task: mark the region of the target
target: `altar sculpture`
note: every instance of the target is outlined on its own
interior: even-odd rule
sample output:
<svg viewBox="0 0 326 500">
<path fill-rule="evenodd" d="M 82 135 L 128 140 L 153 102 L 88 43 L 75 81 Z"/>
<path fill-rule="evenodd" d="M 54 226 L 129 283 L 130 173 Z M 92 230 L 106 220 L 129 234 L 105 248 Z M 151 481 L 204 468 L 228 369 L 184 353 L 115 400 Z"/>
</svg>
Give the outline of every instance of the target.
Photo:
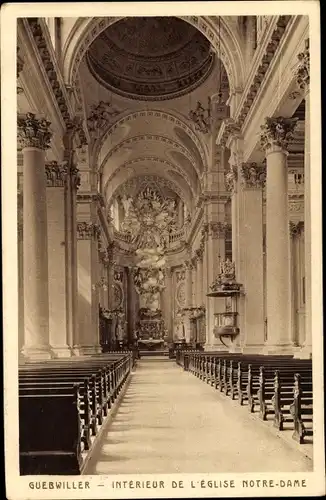
<svg viewBox="0 0 326 500">
<path fill-rule="evenodd" d="M 122 200 L 125 216 L 122 225 L 123 230 L 131 235 L 131 242 L 134 247 L 136 256 L 136 264 L 132 271 L 135 287 L 139 296 L 140 304 L 137 327 L 138 344 L 152 348 L 157 345 L 161 348 L 164 344 L 164 339 L 166 331 L 162 315 L 160 302 L 161 294 L 165 287 L 165 272 L 166 262 L 165 255 L 169 234 L 176 224 L 176 203 L 174 199 L 167 199 L 153 186 L 147 184 L 134 199 L 123 196 Z"/>
</svg>

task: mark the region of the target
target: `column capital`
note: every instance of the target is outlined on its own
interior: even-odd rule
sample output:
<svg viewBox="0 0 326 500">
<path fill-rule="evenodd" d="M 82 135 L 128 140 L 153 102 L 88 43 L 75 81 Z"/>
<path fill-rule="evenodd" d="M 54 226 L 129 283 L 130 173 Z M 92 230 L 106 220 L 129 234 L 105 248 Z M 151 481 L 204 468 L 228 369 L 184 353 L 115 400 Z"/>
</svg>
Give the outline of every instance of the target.
<svg viewBox="0 0 326 500">
<path fill-rule="evenodd" d="M 88 222 L 84 221 L 82 222 L 77 222 L 77 239 L 81 240 L 94 239 L 98 238 L 100 231 L 100 229 L 98 225 L 91 222 Z"/>
<path fill-rule="evenodd" d="M 302 221 L 297 222 L 289 221 L 289 226 L 290 236 L 293 238 L 300 234 L 304 231 L 304 222 Z"/>
<path fill-rule="evenodd" d="M 44 150 L 49 148 L 52 135 L 52 133 L 49 129 L 51 122 L 50 122 L 43 118 L 36 118 L 35 114 L 31 113 L 27 113 L 26 115 L 18 117 L 17 126 L 18 124 L 18 136 L 19 142 L 22 148 L 28 148 L 26 147 L 36 148 Z"/>
<path fill-rule="evenodd" d="M 209 224 L 209 233 L 213 240 L 214 239 L 223 238 L 225 237 L 226 225 L 224 222 L 216 221 L 211 221 Z"/>
<path fill-rule="evenodd" d="M 297 55 L 298 60 L 298 64 L 295 70 L 295 75 L 299 89 L 305 93 L 309 90 L 310 80 L 310 59 L 309 42 L 309 38 L 305 40 L 305 50 Z"/>
<path fill-rule="evenodd" d="M 47 181 L 47 187 L 64 187 L 65 185 L 67 174 L 67 167 L 64 163 L 60 164 L 56 161 L 45 162 L 45 170 Z"/>
<path fill-rule="evenodd" d="M 260 143 L 262 148 L 268 153 L 272 151 L 279 150 L 287 151 L 288 145 L 293 137 L 294 130 L 298 120 L 297 118 L 279 117 L 265 117 L 265 123 L 261 126 Z"/>
<path fill-rule="evenodd" d="M 264 188 L 266 181 L 266 164 L 259 165 L 253 162 L 254 163 L 243 163 L 240 167 L 240 181 L 243 187 L 248 188 Z"/>
</svg>

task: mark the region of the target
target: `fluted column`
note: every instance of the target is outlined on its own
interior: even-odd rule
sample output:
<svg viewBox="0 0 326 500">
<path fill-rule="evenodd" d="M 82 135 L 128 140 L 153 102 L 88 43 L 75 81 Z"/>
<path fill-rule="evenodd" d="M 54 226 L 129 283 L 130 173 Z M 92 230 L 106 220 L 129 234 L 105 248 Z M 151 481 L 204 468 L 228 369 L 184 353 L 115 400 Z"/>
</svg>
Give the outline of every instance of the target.
<svg viewBox="0 0 326 500">
<path fill-rule="evenodd" d="M 290 303 L 291 299 L 290 286 L 290 244 L 288 224 L 288 181 L 287 158 L 287 147 L 295 126 L 296 120 L 287 118 L 278 117 L 276 118 L 267 118 L 262 128 L 261 139 L 261 145 L 265 148 L 267 167 L 266 190 L 266 261 L 267 297 L 267 339 L 266 352 L 292 353 L 292 338 L 290 324 Z"/>
<path fill-rule="evenodd" d="M 49 306 L 48 285 L 47 216 L 46 195 L 45 150 L 50 147 L 51 134 L 49 127 L 50 123 L 44 119 L 38 119 L 31 112 L 26 115 L 18 118 L 18 133 L 23 155 L 23 222 L 24 226 L 23 253 L 24 295 L 24 345 L 21 353 L 27 358 L 34 359 L 47 359 L 52 357 L 49 341 Z"/>
<path fill-rule="evenodd" d="M 240 332 L 240 341 L 243 352 L 253 353 L 262 351 L 264 347 L 264 294 L 263 271 L 263 189 L 266 177 L 266 169 L 264 165 L 258 165 L 254 163 L 242 163 L 239 170 L 239 188 L 238 199 L 241 216 L 238 220 L 241 237 L 241 244 L 239 248 L 239 261 L 237 271 L 237 279 L 244 285 L 245 293 L 240 299 L 243 306 L 243 315 L 242 328 Z"/>
<path fill-rule="evenodd" d="M 66 248 L 67 243 L 66 238 L 65 188 L 67 173 L 67 166 L 58 164 L 56 161 L 49 162 L 45 165 L 47 181 L 47 208 L 48 232 L 49 306 L 49 327 L 50 343 L 55 356 L 58 357 L 64 357 L 71 356 L 71 351 L 72 343 L 69 337 L 68 312 L 68 301 L 67 278 Z"/>
<path fill-rule="evenodd" d="M 312 353 L 312 296 L 311 292 L 312 286 L 311 270 L 312 266 L 311 253 L 311 227 L 312 223 L 311 210 L 311 180 L 310 157 L 310 66 L 309 38 L 305 42 L 305 50 L 298 55 L 299 64 L 296 70 L 296 74 L 298 85 L 305 100 L 305 133 L 304 156 L 304 174 L 305 178 L 304 207 L 304 220 L 305 224 L 304 237 L 305 269 L 305 341 L 299 357 L 311 357 Z"/>
</svg>

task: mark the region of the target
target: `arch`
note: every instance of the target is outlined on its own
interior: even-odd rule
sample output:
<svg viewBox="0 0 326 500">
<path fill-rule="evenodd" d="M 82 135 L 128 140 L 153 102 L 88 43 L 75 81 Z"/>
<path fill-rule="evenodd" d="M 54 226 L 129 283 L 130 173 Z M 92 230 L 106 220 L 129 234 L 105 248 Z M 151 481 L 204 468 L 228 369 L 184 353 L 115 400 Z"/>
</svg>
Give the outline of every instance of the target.
<svg viewBox="0 0 326 500">
<path fill-rule="evenodd" d="M 148 174 L 138 175 L 135 173 L 129 176 L 129 178 L 124 181 L 127 182 L 133 179 L 142 179 L 146 180 L 147 176 L 151 180 L 158 182 L 158 183 L 163 182 L 173 191 L 176 193 L 189 209 L 193 208 L 192 207 L 191 198 L 184 192 L 182 188 L 175 183 L 175 180 L 168 178 L 164 175 L 156 173 L 157 174 Z M 106 183 L 104 187 L 104 195 L 107 202 L 110 203 L 110 201 L 114 196 L 117 191 L 124 183 L 117 184 L 111 192 L 109 198 L 107 195 L 107 191 L 108 183 Z"/>
<path fill-rule="evenodd" d="M 200 172 L 198 166 L 194 160 L 193 155 L 183 146 L 179 143 L 169 137 L 159 135 L 149 134 L 141 134 L 143 135 L 135 136 L 131 137 L 124 140 L 119 143 L 107 153 L 100 165 L 98 171 L 100 175 L 102 174 L 104 167 L 108 160 L 113 154 L 117 152 L 126 145 L 135 143 L 143 141 L 158 141 L 167 145 L 172 149 L 175 149 L 180 151 L 189 159 L 193 166 L 196 173 L 199 178 L 201 177 Z"/>
<path fill-rule="evenodd" d="M 117 172 L 123 169 L 127 169 L 138 163 L 144 163 L 149 161 L 153 163 L 158 163 L 164 167 L 168 169 L 173 170 L 179 173 L 187 183 L 194 197 L 196 196 L 193 185 L 192 186 L 191 180 L 185 172 L 178 166 L 168 160 L 162 158 L 151 156 L 145 156 L 139 157 L 134 159 L 128 160 L 117 168 L 108 178 L 105 183 L 106 184 L 112 181 Z M 153 174 L 148 174 L 151 175 Z"/>
<path fill-rule="evenodd" d="M 181 117 L 171 113 L 171 112 L 154 109 L 148 110 L 144 109 L 136 112 L 129 112 L 108 127 L 104 133 L 97 141 L 94 147 L 93 151 L 95 163 L 96 163 L 102 147 L 112 133 L 119 127 L 127 123 L 129 123 L 140 118 L 145 117 L 159 118 L 168 121 L 174 128 L 174 130 L 181 129 L 183 133 L 188 135 L 190 139 L 198 149 L 199 155 L 204 166 L 206 169 L 208 162 L 207 153 L 201 141 L 197 135 Z M 192 152 L 191 147 L 189 152 Z"/>
<path fill-rule="evenodd" d="M 232 92 L 243 87 L 244 75 L 244 63 L 241 50 L 238 42 L 232 30 L 228 26 L 226 21 L 222 16 L 220 26 L 221 31 L 219 36 L 217 26 L 209 16 L 175 16 L 190 24 L 196 28 L 208 39 L 215 50 L 219 50 L 222 62 L 228 75 L 230 90 Z M 103 17 L 87 18 L 80 21 L 78 20 L 72 30 L 65 47 L 63 61 L 63 69 L 65 82 L 70 85 L 74 85 L 78 75 L 79 66 L 87 50 L 95 38 L 108 27 L 114 23 L 121 20 L 126 16 L 118 17 L 114 17 Z"/>
</svg>

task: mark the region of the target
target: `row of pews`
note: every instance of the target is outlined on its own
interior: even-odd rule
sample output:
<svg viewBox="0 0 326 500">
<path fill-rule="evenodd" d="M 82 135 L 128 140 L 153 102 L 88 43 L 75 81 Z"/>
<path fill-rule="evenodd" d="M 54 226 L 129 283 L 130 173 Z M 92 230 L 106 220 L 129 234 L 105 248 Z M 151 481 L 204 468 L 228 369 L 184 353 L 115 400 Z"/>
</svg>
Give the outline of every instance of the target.
<svg viewBox="0 0 326 500">
<path fill-rule="evenodd" d="M 238 401 L 241 406 L 246 405 L 251 413 L 258 412 L 262 420 L 272 420 L 275 427 L 279 430 L 290 429 L 294 431 L 291 437 L 300 443 L 312 442 L 313 430 L 313 401 L 312 360 L 296 359 L 291 356 L 252 355 L 212 352 L 206 353 L 195 351 L 183 351 L 176 354 L 176 362 L 186 370 L 225 394 Z"/>
<path fill-rule="evenodd" d="M 42 474 L 62 474 L 67 475 L 82 474 L 102 425 L 112 410 L 135 362 L 135 356 L 130 352 L 125 352 L 114 352 L 93 356 L 51 360 L 24 364 L 19 367 L 19 425 L 20 471 L 21 475 Z"/>
</svg>

